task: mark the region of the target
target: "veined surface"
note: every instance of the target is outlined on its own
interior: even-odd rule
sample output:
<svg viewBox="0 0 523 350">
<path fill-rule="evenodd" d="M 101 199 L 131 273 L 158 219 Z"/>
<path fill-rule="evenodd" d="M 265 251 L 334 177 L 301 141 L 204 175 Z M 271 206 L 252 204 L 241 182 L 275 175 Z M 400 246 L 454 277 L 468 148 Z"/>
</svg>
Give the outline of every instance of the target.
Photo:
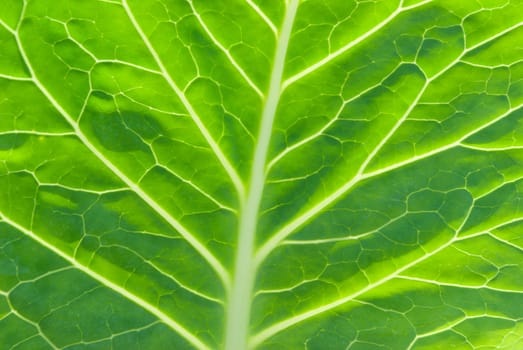
<svg viewBox="0 0 523 350">
<path fill-rule="evenodd" d="M 259 350 L 488 349 L 523 349 L 523 25 L 523 0 L 212 0 L 4 0 L 0 2 L 0 314 L 0 350 L 194 349 Z"/>
</svg>

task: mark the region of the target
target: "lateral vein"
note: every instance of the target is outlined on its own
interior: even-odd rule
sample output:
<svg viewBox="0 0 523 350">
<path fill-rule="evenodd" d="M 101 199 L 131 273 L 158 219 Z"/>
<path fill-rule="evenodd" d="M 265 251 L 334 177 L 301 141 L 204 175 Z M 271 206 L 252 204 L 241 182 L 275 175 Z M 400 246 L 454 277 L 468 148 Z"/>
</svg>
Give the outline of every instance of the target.
<svg viewBox="0 0 523 350">
<path fill-rule="evenodd" d="M 456 65 L 469 52 L 488 43 L 522 25 L 523 23 L 519 23 L 496 34 L 468 48 L 464 48 L 463 52 L 445 67 L 431 77 L 427 78 L 425 83 L 406 111 L 386 135 L 367 157 L 360 167 L 356 175 L 328 196 L 301 215 L 297 217 L 281 229 L 260 248 L 256 254 L 255 260 L 258 266 L 277 246 L 280 242 L 291 234 L 298 228 L 306 222 L 314 217 L 325 208 L 333 203 L 350 190 L 361 181 L 414 162 L 416 160 L 422 159 L 460 145 L 465 139 L 500 120 L 507 116 L 514 111 L 522 107 L 523 104 L 509 109 L 508 111 L 464 135 L 455 142 L 424 154 L 373 172 L 365 173 L 368 164 L 373 160 L 375 156 L 395 133 L 407 118 L 419 101 L 430 84 Z"/>
<path fill-rule="evenodd" d="M 386 18 L 364 34 L 345 45 L 339 49 L 331 53 L 322 59 L 284 81 L 283 85 L 283 89 L 285 89 L 299 80 L 315 71 L 341 55 L 350 49 L 368 38 L 383 28 L 389 23 L 399 14 L 424 5 L 434 0 L 428 0 L 408 7 L 401 7 L 401 5 Z"/>
<path fill-rule="evenodd" d="M 190 0 L 189 3 L 193 13 L 196 18 L 206 33 L 213 42 L 226 56 L 232 65 L 239 73 L 248 84 L 256 93 L 256 94 L 262 98 L 265 98 L 263 93 L 247 74 L 243 68 L 239 65 L 232 55 L 218 40 L 209 29 L 201 16 L 194 6 L 193 2 L 194 1 Z"/>
<path fill-rule="evenodd" d="M 274 24 L 269 18 L 260 8 L 260 7 L 251 0 L 246 0 L 247 4 L 258 14 L 271 30 L 274 34 L 276 36 L 278 36 L 278 30 Z"/>
<path fill-rule="evenodd" d="M 458 235 L 467 221 L 474 206 L 473 202 L 461 223 L 460 227 L 456 230 L 454 235 L 446 242 L 432 251 L 425 254 L 415 259 L 382 278 L 351 294 L 326 304 L 285 319 L 270 326 L 261 331 L 252 338 L 250 346 L 255 347 L 267 339 L 280 332 L 296 324 L 333 309 L 353 300 L 358 297 L 398 277 L 405 271 L 423 261 L 433 256 L 439 252 L 450 246 L 458 240 Z"/>
<path fill-rule="evenodd" d="M 229 274 L 223 266 L 213 254 L 194 236 L 182 225 L 135 183 L 129 178 L 94 146 L 85 135 L 80 128 L 78 124 L 60 104 L 56 100 L 40 81 L 36 75 L 23 47 L 23 46 L 17 33 L 14 36 L 21 55 L 32 77 L 33 82 L 53 106 L 64 118 L 71 126 L 79 140 L 109 169 L 148 205 L 182 235 L 207 262 L 214 269 L 226 288 L 229 286 Z M 17 27 L 16 33 L 19 31 Z"/>
<path fill-rule="evenodd" d="M 228 174 L 236 189 L 240 198 L 244 196 L 245 189 L 243 183 L 238 174 L 212 136 L 183 92 L 174 81 L 170 75 L 158 54 L 146 35 L 138 23 L 127 2 L 127 0 L 122 0 L 122 4 L 133 26 L 146 46 L 159 67 L 163 77 L 178 97 L 212 150 L 219 161 Z"/>
<path fill-rule="evenodd" d="M 0 218 L 6 223 L 24 234 L 42 246 L 46 248 L 62 258 L 72 265 L 72 266 L 86 274 L 108 288 L 118 293 L 155 316 L 168 326 L 174 330 L 197 348 L 203 350 L 211 350 L 208 346 L 178 323 L 155 306 L 132 293 L 82 264 L 61 250 L 37 235 L 33 232 L 20 225 L 4 215 L 0 212 Z"/>
</svg>

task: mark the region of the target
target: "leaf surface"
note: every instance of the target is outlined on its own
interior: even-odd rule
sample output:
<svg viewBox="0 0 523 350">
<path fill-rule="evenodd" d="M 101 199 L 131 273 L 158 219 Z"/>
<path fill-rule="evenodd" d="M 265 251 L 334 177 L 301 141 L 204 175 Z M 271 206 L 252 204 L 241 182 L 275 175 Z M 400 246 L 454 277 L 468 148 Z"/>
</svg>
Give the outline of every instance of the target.
<svg viewBox="0 0 523 350">
<path fill-rule="evenodd" d="M 0 349 L 20 350 L 47 349 L 87 350 L 110 349 L 322 349 L 517 349 L 523 346 L 523 68 L 523 0 L 383 0 L 369 1 L 335 0 L 5 0 L 0 3 L 0 271 Z"/>
</svg>

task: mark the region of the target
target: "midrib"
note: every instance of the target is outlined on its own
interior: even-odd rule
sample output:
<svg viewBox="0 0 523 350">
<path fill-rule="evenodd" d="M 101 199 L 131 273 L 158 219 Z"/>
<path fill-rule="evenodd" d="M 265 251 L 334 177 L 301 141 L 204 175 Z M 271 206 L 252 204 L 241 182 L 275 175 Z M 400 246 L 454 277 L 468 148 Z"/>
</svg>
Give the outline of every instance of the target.
<svg viewBox="0 0 523 350">
<path fill-rule="evenodd" d="M 264 104 L 259 134 L 255 148 L 249 183 L 247 189 L 247 193 L 241 210 L 238 234 L 238 242 L 232 286 L 228 298 L 227 319 L 225 333 L 225 350 L 243 350 L 248 348 L 249 326 L 252 292 L 256 273 L 253 261 L 253 253 L 259 208 L 264 187 L 266 161 L 275 115 L 280 98 L 282 77 L 287 50 L 294 19 L 297 11 L 299 0 L 290 0 L 287 6 L 281 33 L 278 39 L 271 75 L 269 90 Z"/>
</svg>

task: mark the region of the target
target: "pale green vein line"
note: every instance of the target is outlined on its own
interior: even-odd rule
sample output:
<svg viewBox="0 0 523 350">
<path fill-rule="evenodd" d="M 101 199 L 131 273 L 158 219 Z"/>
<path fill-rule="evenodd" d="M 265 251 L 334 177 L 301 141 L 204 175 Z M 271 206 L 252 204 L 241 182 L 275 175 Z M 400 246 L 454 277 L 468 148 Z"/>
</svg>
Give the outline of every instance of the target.
<svg viewBox="0 0 523 350">
<path fill-rule="evenodd" d="M 103 3 L 106 3 L 116 5 L 121 5 L 121 3 L 119 1 L 115 0 L 96 0 Z"/>
<path fill-rule="evenodd" d="M 231 54 L 228 49 L 223 46 L 208 27 L 199 13 L 194 6 L 193 1 L 189 0 L 188 2 L 191 8 L 194 15 L 198 21 L 200 25 L 204 30 L 211 40 L 226 56 L 232 65 L 239 73 L 252 89 L 262 98 L 264 98 L 264 94 L 258 87 L 251 79 L 245 71 L 238 63 Z"/>
<path fill-rule="evenodd" d="M 326 244 L 347 241 L 356 240 L 360 240 L 364 238 L 372 235 L 380 231 L 398 221 L 406 217 L 410 213 L 406 210 L 404 213 L 393 218 L 386 222 L 380 226 L 368 231 L 354 235 L 350 235 L 339 237 L 322 239 L 300 240 L 286 240 L 281 242 L 282 245 L 311 245 Z"/>
<path fill-rule="evenodd" d="M 523 59 L 512 62 L 509 64 L 497 64 L 489 65 L 474 63 L 471 62 L 466 59 L 462 59 L 462 63 L 463 63 L 469 66 L 484 69 L 493 70 L 491 69 L 506 68 L 510 68 L 522 62 L 523 62 Z"/>
<path fill-rule="evenodd" d="M 497 225 L 482 231 L 489 231 L 489 232 L 493 231 L 498 230 L 506 226 L 508 226 L 517 223 L 523 223 L 523 216 L 521 217 L 517 217 L 501 223 L 498 223 Z M 464 238 L 469 237 L 468 233 L 467 236 Z"/>
<path fill-rule="evenodd" d="M 117 244 L 104 244 L 100 247 L 107 248 L 118 248 L 126 251 L 142 260 L 144 264 L 150 267 L 161 275 L 173 282 L 177 285 L 182 289 L 194 295 L 215 303 L 223 304 L 222 300 L 218 299 L 199 291 L 192 288 L 184 284 L 172 275 L 159 266 L 151 259 L 147 258 L 141 254 L 123 245 Z"/>
<path fill-rule="evenodd" d="M 164 78 L 176 94 L 180 100 L 205 139 L 221 164 L 228 174 L 232 181 L 237 191 L 240 198 L 243 198 L 245 192 L 244 185 L 238 174 L 218 145 L 183 92 L 173 80 L 154 47 L 136 19 L 129 6 L 127 0 L 123 0 L 122 4 L 132 24 L 158 65 Z"/>
<path fill-rule="evenodd" d="M 453 321 L 442 326 L 436 328 L 429 332 L 423 333 L 418 335 L 418 334 L 415 335 L 412 341 L 407 348 L 407 350 L 411 350 L 414 345 L 416 344 L 417 340 L 421 338 L 425 338 L 430 336 L 440 334 L 451 330 L 456 326 L 460 325 L 460 324 L 468 319 L 480 318 L 483 316 L 474 316 L 470 317 L 465 316 L 461 317 L 460 317 Z"/>
<path fill-rule="evenodd" d="M 488 235 L 505 245 L 517 250 L 519 253 L 523 252 L 523 247 L 517 245 L 507 240 L 502 238 L 496 234 L 492 233 L 493 232 L 488 232 Z M 518 220 L 513 220 L 515 221 L 519 221 L 523 218 L 519 218 Z M 520 292 L 523 293 L 523 291 Z"/>
<path fill-rule="evenodd" d="M 145 235 L 153 237 L 163 238 L 171 240 L 174 240 L 183 239 L 182 237 L 170 235 L 165 234 L 156 232 L 152 232 L 144 230 L 138 230 L 134 231 L 122 229 L 122 232 L 124 232 L 131 235 Z"/>
<path fill-rule="evenodd" d="M 5 319 L 6 319 L 11 316 L 15 314 L 11 311 L 4 314 L 5 315 L 0 316 L 0 322 L 1 322 Z"/>
<path fill-rule="evenodd" d="M 470 137 L 484 129 L 505 118 L 514 112 L 518 110 L 523 107 L 523 103 L 510 109 L 496 118 L 489 122 L 469 132 L 463 136 L 458 140 L 454 142 L 438 148 L 434 149 L 430 151 L 413 157 L 397 163 L 392 164 L 388 166 L 372 172 L 365 173 L 362 177 L 366 179 L 378 176 L 406 166 L 420 160 L 425 159 L 444 152 L 453 148 L 460 147 L 467 148 L 471 148 L 462 144 L 466 139 Z"/>
<path fill-rule="evenodd" d="M 254 294 L 255 297 L 266 294 L 279 294 L 287 292 L 291 292 L 297 288 L 307 285 L 307 284 L 317 282 L 321 276 L 320 277 L 321 273 L 318 274 L 318 275 L 313 278 L 309 279 L 304 279 L 297 283 L 292 285 L 285 288 L 275 289 L 263 289 L 257 290 Z"/>
<path fill-rule="evenodd" d="M 179 334 L 197 348 L 203 350 L 209 350 L 211 349 L 195 336 L 155 306 L 142 299 L 125 289 L 109 280 L 96 272 L 81 264 L 72 257 L 37 235 L 31 231 L 13 221 L 9 218 L 0 213 L 2 220 L 11 226 L 24 234 L 47 249 L 51 251 L 68 262 L 74 267 L 97 281 L 106 287 L 118 293 L 155 316 L 160 320 Z"/>
<path fill-rule="evenodd" d="M 33 78 L 33 82 L 53 106 L 65 119 L 72 127 L 79 140 L 105 165 L 149 206 L 154 210 L 185 238 L 194 248 L 209 264 L 217 273 L 226 288 L 228 288 L 230 282 L 230 278 L 227 271 L 213 254 L 194 236 L 161 206 L 136 184 L 130 179 L 95 147 L 89 140 L 72 117 L 68 113 L 55 99 L 40 81 L 36 75 L 28 58 L 18 35 L 15 35 L 15 37 L 20 53 L 30 73 Z"/>
<path fill-rule="evenodd" d="M 237 213 L 237 210 L 228 206 L 224 204 L 214 197 L 206 192 L 196 184 L 189 179 L 187 179 L 182 176 L 167 166 L 162 164 L 158 162 L 155 167 L 160 168 L 177 178 L 184 183 L 194 188 L 196 191 L 209 200 L 219 208 L 229 211 L 233 213 Z M 142 179 L 145 178 L 146 174 L 153 170 L 155 168 L 151 167 L 142 177 Z"/>
<path fill-rule="evenodd" d="M 126 66 L 133 68 L 156 75 L 158 75 L 163 76 L 162 72 L 157 70 L 152 69 L 126 61 L 115 59 L 96 59 L 96 64 L 114 64 Z"/>
<path fill-rule="evenodd" d="M 523 149 L 523 145 L 516 145 L 501 147 L 497 147 L 479 146 L 467 144 L 460 145 L 464 148 L 481 151 L 488 152 L 511 151 L 509 150 L 519 150 Z"/>
<path fill-rule="evenodd" d="M 49 18 L 49 20 L 60 24 L 64 27 L 64 29 L 68 36 L 68 39 L 72 41 L 75 44 L 95 62 L 95 64 L 104 64 L 102 63 L 117 64 L 127 66 L 153 74 L 158 75 L 162 75 L 163 72 L 149 68 L 130 62 L 117 59 L 98 59 L 83 43 L 79 41 L 72 35 L 66 22 L 60 21 L 55 19 Z"/>
<path fill-rule="evenodd" d="M 25 77 L 13 76 L 4 74 L 0 74 L 0 78 L 8 80 L 19 81 L 31 81 L 31 78 L 29 77 Z"/>
<path fill-rule="evenodd" d="M 27 338 L 23 339 L 16 343 L 11 346 L 8 350 L 17 349 L 23 348 L 25 343 L 28 342 L 33 341 L 31 340 L 36 339 L 40 336 L 39 335 L 38 333 Z M 1 317 L 0 316 L 0 321 L 2 321 L 8 315 L 15 314 L 13 313 L 8 313 Z"/>
<path fill-rule="evenodd" d="M 72 348 L 72 347 L 80 345 L 93 345 L 98 344 L 104 342 L 112 342 L 115 338 L 128 334 L 133 333 L 137 333 L 154 327 L 158 325 L 160 322 L 156 321 L 141 327 L 136 328 L 132 328 L 121 332 L 116 332 L 107 337 L 102 338 L 94 340 L 86 341 L 82 341 L 68 345 L 68 347 Z M 102 344 L 101 347 L 103 346 Z"/>
<path fill-rule="evenodd" d="M 271 75 L 269 89 L 262 114 L 259 134 L 255 148 L 247 196 L 241 211 L 238 233 L 238 244 L 232 288 L 228 298 L 227 320 L 225 335 L 225 350 L 246 350 L 249 331 L 250 312 L 255 271 L 252 258 L 258 218 L 258 213 L 264 187 L 267 156 L 275 116 L 281 93 L 281 82 L 291 33 L 298 6 L 300 0 L 292 0 L 287 6 L 281 33 L 278 40 Z"/>
<path fill-rule="evenodd" d="M 456 241 L 464 241 L 475 238 L 475 237 L 488 235 L 502 243 L 512 247 L 523 252 L 523 247 L 520 246 L 500 237 L 496 234 L 494 232 L 507 226 L 518 223 L 523 223 L 523 217 L 516 217 L 504 222 L 496 224 L 495 226 L 477 231 L 472 233 L 467 233 L 463 235 L 456 238 Z"/>
<path fill-rule="evenodd" d="M 499 32 L 488 38 L 473 45 L 469 47 L 464 51 L 469 52 L 473 50 L 497 39 L 505 35 L 522 26 L 523 26 L 523 22 L 521 22 L 513 25 Z"/>
<path fill-rule="evenodd" d="M 77 135 L 73 132 L 46 132 L 31 130 L 14 130 L 10 131 L 4 131 L 0 132 L 0 135 L 24 135 L 33 136 L 52 137 L 75 136 Z"/>
<path fill-rule="evenodd" d="M 296 315 L 282 321 L 276 323 L 264 329 L 251 338 L 250 345 L 255 347 L 274 335 L 299 323 L 331 310 L 353 300 L 358 297 L 394 279 L 402 273 L 412 267 L 442 251 L 457 241 L 457 236 L 469 218 L 474 205 L 472 204 L 469 208 L 467 213 L 463 219 L 461 225 L 456 231 L 455 235 L 445 243 L 435 249 L 408 263 L 386 276 L 351 294 L 334 301 Z"/>
<path fill-rule="evenodd" d="M 75 303 L 79 301 L 84 298 L 88 297 L 99 290 L 105 289 L 103 285 L 99 285 L 86 289 L 84 289 L 79 293 L 72 297 L 62 301 L 60 304 L 48 309 L 45 314 L 42 314 L 41 319 L 44 319 L 50 316 L 54 313 L 59 312 L 68 308 Z M 75 268 L 71 266 L 72 269 Z"/>
<path fill-rule="evenodd" d="M 274 24 L 268 17 L 259 7 L 257 4 L 256 4 L 251 0 L 246 0 L 247 4 L 258 14 L 271 30 L 277 38 L 278 34 L 278 30 Z"/>
<path fill-rule="evenodd" d="M 18 312 L 17 310 L 13 308 L 10 301 L 8 299 L 8 303 L 11 310 L 11 313 L 20 319 L 36 328 L 38 334 L 52 349 L 56 350 L 60 350 L 60 348 L 55 345 L 45 334 L 38 323 L 32 321 Z"/>
<path fill-rule="evenodd" d="M 402 7 L 401 5 L 386 18 L 364 34 L 345 45 L 339 49 L 331 53 L 322 59 L 284 81 L 283 86 L 283 90 L 294 83 L 322 67 L 352 48 L 370 37 L 388 24 L 401 13 L 425 5 L 433 0 L 427 0 L 408 7 Z"/>
<path fill-rule="evenodd" d="M 71 266 L 66 266 L 53 270 L 47 271 L 33 278 L 29 279 L 22 279 L 9 290 L 7 294 L 8 295 L 14 291 L 15 289 L 22 285 L 29 284 L 34 284 L 34 283 L 51 276 L 62 273 L 62 272 L 71 270 L 74 268 Z"/>
<path fill-rule="evenodd" d="M 6 30 L 12 34 L 15 34 L 15 30 L 8 25 L 2 20 L 0 18 L 0 26 L 4 27 Z"/>
<path fill-rule="evenodd" d="M 124 92 L 120 92 L 114 95 L 115 96 L 121 96 L 136 104 L 149 110 L 168 115 L 176 117 L 190 117 L 189 115 L 177 113 L 173 111 L 170 111 L 150 106 L 143 102 L 141 102 L 130 96 Z M 185 144 L 189 145 L 191 147 L 197 147 L 195 146 L 185 142 Z"/>
<path fill-rule="evenodd" d="M 443 333 L 447 331 L 453 331 L 453 328 L 468 320 L 486 318 L 491 318 L 511 321 L 515 323 L 520 321 L 522 319 L 512 319 L 508 317 L 504 317 L 497 315 L 491 315 L 487 313 L 481 314 L 483 315 L 465 316 L 461 317 L 451 322 L 439 327 L 436 327 L 434 330 L 420 334 L 417 334 L 409 345 L 406 350 L 411 350 L 414 345 L 415 345 L 417 340 L 421 338 L 425 338 Z"/>
<path fill-rule="evenodd" d="M 504 187 L 510 185 L 515 185 L 523 179 L 523 175 L 518 177 L 512 178 L 506 178 L 500 183 L 490 188 L 486 191 L 474 198 L 477 200 L 479 200 L 488 196 L 494 193 Z"/>
<path fill-rule="evenodd" d="M 484 284 L 474 285 L 469 285 L 447 282 L 445 282 L 434 280 L 422 278 L 405 275 L 399 275 L 395 278 L 400 279 L 424 283 L 445 287 L 461 288 L 466 289 L 474 289 L 479 290 L 484 289 L 498 292 L 509 293 L 523 294 L 523 291 L 515 289 L 513 290 L 500 288 L 492 287 L 487 284 L 490 281 L 486 281 Z"/>
</svg>

